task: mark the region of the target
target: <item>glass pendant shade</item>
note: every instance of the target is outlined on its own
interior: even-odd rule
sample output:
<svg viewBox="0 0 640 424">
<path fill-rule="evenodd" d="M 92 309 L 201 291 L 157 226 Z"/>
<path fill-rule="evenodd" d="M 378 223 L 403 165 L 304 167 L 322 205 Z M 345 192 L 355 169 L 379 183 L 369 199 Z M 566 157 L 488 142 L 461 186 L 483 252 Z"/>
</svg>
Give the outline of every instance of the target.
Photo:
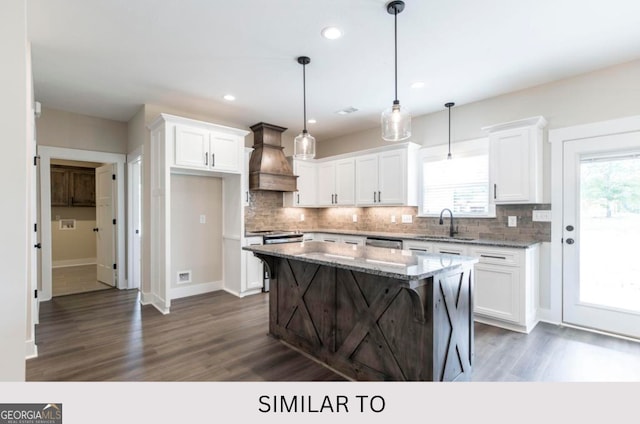
<svg viewBox="0 0 640 424">
<path fill-rule="evenodd" d="M 382 112 L 381 118 L 382 134 L 383 141 L 401 141 L 411 137 L 411 116 L 408 108 L 401 106 L 398 101 L 394 101 L 393 105 Z"/>
<path fill-rule="evenodd" d="M 315 138 L 308 133 L 307 130 L 303 130 L 299 135 L 295 137 L 294 142 L 294 157 L 298 159 L 307 160 L 315 158 Z"/>
</svg>

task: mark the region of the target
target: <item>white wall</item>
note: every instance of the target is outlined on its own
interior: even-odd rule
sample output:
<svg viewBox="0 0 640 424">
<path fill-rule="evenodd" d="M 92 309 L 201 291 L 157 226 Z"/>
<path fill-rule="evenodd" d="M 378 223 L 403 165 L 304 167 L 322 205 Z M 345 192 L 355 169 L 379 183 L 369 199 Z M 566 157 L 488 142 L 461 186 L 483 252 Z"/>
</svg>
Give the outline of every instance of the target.
<svg viewBox="0 0 640 424">
<path fill-rule="evenodd" d="M 0 338 L 2 345 L 0 349 L 0 381 L 25 381 L 25 342 L 27 338 L 27 293 L 29 261 L 28 239 L 29 215 L 28 203 L 30 162 L 28 156 L 27 137 L 28 111 L 33 106 L 27 97 L 31 78 L 28 69 L 29 56 L 26 35 L 26 1 L 2 1 L 0 5 L 0 52 L 2 52 L 2 65 L 0 69 L 0 116 L 2 122 L 3 136 L 0 142 L 4 158 L 3 165 L 0 169 L 0 181 L 3 200 L 10 208 L 2 208 L 0 215 L 3 226 L 0 247 L 0 267 L 2 274 L 0 281 Z"/>
</svg>

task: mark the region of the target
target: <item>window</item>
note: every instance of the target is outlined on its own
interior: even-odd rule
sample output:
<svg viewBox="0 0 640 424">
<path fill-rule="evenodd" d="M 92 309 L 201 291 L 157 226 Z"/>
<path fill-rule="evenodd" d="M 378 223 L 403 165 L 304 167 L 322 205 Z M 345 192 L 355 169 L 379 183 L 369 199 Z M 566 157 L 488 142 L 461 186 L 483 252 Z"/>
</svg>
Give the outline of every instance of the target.
<svg viewBox="0 0 640 424">
<path fill-rule="evenodd" d="M 489 189 L 489 144 L 487 138 L 456 143 L 452 147 L 453 159 L 447 160 L 447 146 L 428 147 L 421 150 L 420 157 L 421 187 L 420 215 L 425 216 L 439 215 L 443 208 L 450 208 L 456 216 L 479 217 L 495 217 L 495 206 L 490 202 Z"/>
</svg>

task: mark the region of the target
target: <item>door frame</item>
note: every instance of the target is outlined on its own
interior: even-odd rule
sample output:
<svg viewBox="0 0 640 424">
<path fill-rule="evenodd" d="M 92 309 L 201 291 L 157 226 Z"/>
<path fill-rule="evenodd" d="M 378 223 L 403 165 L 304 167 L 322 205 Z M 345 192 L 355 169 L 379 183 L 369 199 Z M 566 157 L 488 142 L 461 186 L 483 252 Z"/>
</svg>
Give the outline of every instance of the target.
<svg viewBox="0 0 640 424">
<path fill-rule="evenodd" d="M 140 146 L 131 153 L 127 155 L 127 235 L 128 259 L 127 266 L 128 288 L 141 290 L 142 282 L 142 273 L 140 268 L 139 285 L 135 285 L 135 279 L 133 273 L 134 268 L 133 266 L 134 260 L 133 256 L 135 235 L 133 226 L 134 218 L 134 204 L 136 204 L 134 199 L 133 174 L 133 167 L 136 162 L 140 162 L 139 166 L 140 170 L 140 183 L 143 184 L 143 166 L 144 146 Z M 137 204 L 140 209 L 142 209 L 142 188 L 138 195 Z M 141 250 L 140 255 L 143 255 Z"/>
<path fill-rule="evenodd" d="M 564 169 L 564 142 L 569 141 L 640 131 L 640 115 L 622 118 L 550 130 L 548 139 L 552 149 L 551 156 L 551 187 L 563 187 Z M 563 189 L 551 191 L 551 202 L 552 208 L 550 262 L 550 308 L 546 317 L 539 317 L 547 322 L 563 323 L 563 313 L 562 309 L 563 295 L 563 218 L 564 214 L 563 201 Z"/>
<path fill-rule="evenodd" d="M 117 285 L 118 289 L 128 289 L 128 282 L 126 278 L 125 221 L 125 166 L 126 158 L 124 154 L 111 153 L 45 146 L 38 146 L 38 154 L 40 158 L 40 206 L 42 251 L 41 266 L 41 275 L 42 279 L 41 290 L 38 297 L 40 301 L 47 301 L 52 299 L 52 250 L 50 165 L 51 159 L 58 159 L 106 163 L 115 163 L 118 177 L 116 181 L 116 241 Z"/>
</svg>

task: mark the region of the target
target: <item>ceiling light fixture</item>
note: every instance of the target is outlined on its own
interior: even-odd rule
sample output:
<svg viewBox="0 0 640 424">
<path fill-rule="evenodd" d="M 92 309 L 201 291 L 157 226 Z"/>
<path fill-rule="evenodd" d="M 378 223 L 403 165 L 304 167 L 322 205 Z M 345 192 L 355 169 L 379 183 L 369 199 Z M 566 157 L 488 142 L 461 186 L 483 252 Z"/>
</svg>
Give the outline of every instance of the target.
<svg viewBox="0 0 640 424">
<path fill-rule="evenodd" d="M 328 26 L 330 27 L 326 27 L 321 31 L 321 35 L 325 38 L 332 40 L 334 40 L 339 38 L 343 35 L 342 32 L 339 28 L 332 26 Z"/>
<path fill-rule="evenodd" d="M 387 12 L 394 15 L 395 64 L 395 98 L 392 106 L 384 111 L 381 116 L 382 134 L 382 138 L 386 141 L 399 141 L 407 139 L 411 136 L 411 115 L 406 107 L 401 107 L 398 99 L 397 90 L 397 15 L 403 11 L 405 5 L 403 1 L 392 1 L 387 4 Z"/>
<path fill-rule="evenodd" d="M 413 83 L 412 82 L 411 87 L 412 89 L 416 89 L 423 88 L 425 85 L 425 83 L 421 81 L 417 81 Z"/>
<path fill-rule="evenodd" d="M 226 96 L 225 94 L 223 98 L 228 101 L 234 101 L 236 99 L 235 96 L 231 95 L 232 94 L 227 94 Z"/>
<path fill-rule="evenodd" d="M 451 108 L 456 104 L 453 102 L 449 102 L 445 104 L 445 107 L 447 107 L 449 111 L 449 130 L 448 128 L 449 136 L 449 140 L 448 144 L 449 144 L 447 159 L 452 159 L 451 150 Z"/>
<path fill-rule="evenodd" d="M 315 138 L 308 133 L 306 126 L 307 122 L 306 113 L 306 65 L 310 63 L 310 58 L 305 56 L 301 56 L 296 59 L 299 64 L 303 65 L 303 103 L 304 125 L 303 130 L 294 140 L 294 157 L 298 159 L 313 159 L 315 156 Z"/>
<path fill-rule="evenodd" d="M 317 122 L 317 120 L 315 119 L 309 119 L 308 118 L 307 123 L 312 124 L 318 123 Z"/>
</svg>

